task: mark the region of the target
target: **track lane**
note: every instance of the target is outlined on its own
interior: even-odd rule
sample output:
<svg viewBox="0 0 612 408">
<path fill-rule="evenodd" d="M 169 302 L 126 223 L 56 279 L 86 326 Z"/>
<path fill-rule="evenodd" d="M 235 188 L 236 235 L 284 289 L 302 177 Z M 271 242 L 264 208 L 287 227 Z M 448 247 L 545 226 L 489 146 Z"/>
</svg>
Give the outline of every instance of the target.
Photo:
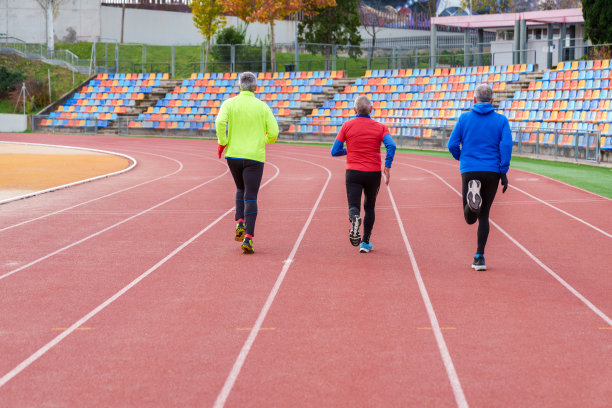
<svg viewBox="0 0 612 408">
<path fill-rule="evenodd" d="M 294 154 L 332 168 L 334 178 L 310 227 L 263 326 L 274 329 L 260 334 L 228 399 L 227 406 L 453 406 L 454 398 L 410 264 L 386 190 L 380 192 L 377 207 L 377 218 L 372 238 L 375 250 L 369 254 L 359 254 L 357 248 L 351 246 L 347 238 L 348 227 L 344 181 L 344 160 L 328 159 L 329 149 L 313 149 L 313 154 Z"/>
<path fill-rule="evenodd" d="M 424 203 L 418 211 L 408 205 L 400 208 L 409 236 L 420 243 L 415 246 L 415 254 L 420 263 L 426 284 L 432 288 L 432 301 L 444 320 L 453 322 L 458 329 L 448 333 L 447 340 L 470 406 L 489 406 L 492 401 L 509 401 L 518 406 L 602 406 L 611 396 L 605 385 L 612 372 L 607 363 L 612 356 L 606 333 L 598 329 L 604 322 L 496 229 L 492 227 L 486 254 L 489 271 L 482 273 L 473 272 L 469 266 L 476 246 L 475 227 L 468 227 L 463 220 L 460 196 L 430 173 L 411 167 L 408 155 L 405 166 L 407 179 L 422 180 L 404 188 L 404 194 L 398 192 L 397 197 L 410 195 L 411 201 Z M 498 196 L 492 210 L 492 219 L 503 227 L 518 225 L 513 214 L 506 211 L 513 206 L 499 204 L 513 198 L 508 192 Z M 458 171 L 450 185 L 460 189 Z M 455 213 L 445 208 L 454 201 Z M 429 165 L 429 171 L 447 172 Z M 546 248 L 540 242 L 536 245 L 543 253 Z M 428 207 L 429 202 L 437 202 L 440 206 Z M 559 222 L 557 232 L 564 230 Z M 537 217 L 549 216 L 540 212 Z M 574 391 L 578 388 L 582 390 L 579 395 Z"/>
<path fill-rule="evenodd" d="M 274 224 L 273 217 L 266 222 L 275 227 L 275 234 L 270 238 L 271 246 L 262 243 L 269 241 L 258 232 L 256 239 L 256 258 L 260 263 L 251 267 L 245 280 L 243 270 L 234 270 L 236 262 L 244 259 L 236 242 L 230 241 L 226 251 L 206 252 L 208 238 L 209 234 L 227 236 L 233 229 L 233 221 L 229 220 L 223 228 L 218 224 L 194 243 L 183 250 L 187 257 L 182 254 L 162 265 L 159 270 L 130 291 L 130 295 L 119 299 L 91 322 L 101 319 L 102 324 L 95 324 L 97 334 L 107 323 L 110 333 L 102 340 L 113 339 L 108 345 L 96 344 L 97 358 L 88 363 L 99 367 L 101 373 L 115 372 L 113 377 L 93 386 L 89 379 L 79 380 L 79 364 L 54 361 L 49 367 L 43 363 L 54 350 L 8 384 L 19 388 L 31 381 L 45 383 L 45 371 L 32 370 L 33 366 L 50 368 L 56 365 L 64 367 L 58 375 L 69 383 L 76 382 L 74 394 L 51 396 L 61 401 L 77 398 L 83 387 L 100 387 L 95 404 L 104 404 L 121 398 L 121 385 L 135 380 L 140 384 L 133 400 L 146 405 L 147 401 L 189 401 L 188 405 L 202 399 L 201 392 L 210 393 L 211 402 L 219 389 L 207 389 L 210 379 L 203 382 L 185 381 L 185 378 L 196 379 L 211 377 L 222 384 L 220 370 L 190 371 L 191 364 L 179 364 L 177 368 L 172 362 L 196 359 L 201 363 L 212 361 L 213 365 L 226 362 L 227 373 L 236 353 L 230 353 L 225 357 L 210 344 L 215 344 L 224 349 L 231 347 L 231 338 L 241 339 L 235 345 L 238 349 L 246 333 L 233 320 L 242 321 L 242 314 L 251 310 L 254 316 L 261 303 L 254 301 L 252 297 L 261 300 L 273 282 L 271 273 L 276 274 L 288 252 L 284 250 L 286 235 L 278 234 L 279 226 Z M 177 370 L 185 375 L 176 379 L 184 393 L 176 394 L 177 389 L 161 387 L 160 378 L 166 370 Z M 159 330 L 166 332 L 134 339 L 134 327 L 126 327 L 120 323 L 126 320 L 135 323 L 143 334 L 163 320 L 164 324 Z M 156 305 L 144 316 L 137 308 L 125 310 L 119 314 L 111 312 L 115 307 L 133 302 Z M 163 371 L 134 371 L 129 368 L 150 364 L 152 360 L 162 363 L 171 360 Z M 186 354 L 177 351 L 175 343 L 167 344 L 168 333 L 178 334 L 187 348 Z M 62 349 L 75 340 L 75 355 L 83 355 L 79 339 L 81 331 L 62 342 Z M 190 308 L 195 306 L 197 314 L 206 325 L 194 326 L 192 320 L 182 320 L 191 317 Z M 233 203 L 233 192 L 228 180 L 224 194 L 217 194 L 226 202 Z M 311 191 L 304 191 L 295 196 L 295 208 L 301 208 L 298 203 L 306 200 Z M 139 353 L 134 348 L 116 349 L 123 343 L 144 345 Z M 286 176 L 281 191 L 287 191 L 294 180 Z M 281 228 L 293 234 L 292 217 L 288 217 L 287 224 Z M 274 203 L 265 203 L 265 194 L 260 194 L 261 208 L 274 207 Z M 165 288 L 154 300 L 150 293 L 157 293 L 159 286 Z M 177 281 L 177 273 L 185 272 L 185 280 Z M 195 347 L 198 353 L 192 355 L 190 347 Z M 312 170 L 308 169 L 304 176 L 312 176 Z M 160 352 L 166 347 L 170 347 L 169 353 Z M 106 347 L 112 348 L 107 352 L 99 351 Z M 172 325 L 172 319 L 178 319 L 179 323 Z M 187 300 L 184 291 L 192 295 Z M 108 391 L 117 388 L 119 394 Z M 177 308 L 184 313 L 175 315 Z M 175 298 L 176 291 L 183 294 Z M 126 318 L 130 314 L 134 314 L 134 318 Z M 159 279 L 166 283 L 160 286 Z M 41 394 L 35 398 L 46 398 Z"/>
</svg>

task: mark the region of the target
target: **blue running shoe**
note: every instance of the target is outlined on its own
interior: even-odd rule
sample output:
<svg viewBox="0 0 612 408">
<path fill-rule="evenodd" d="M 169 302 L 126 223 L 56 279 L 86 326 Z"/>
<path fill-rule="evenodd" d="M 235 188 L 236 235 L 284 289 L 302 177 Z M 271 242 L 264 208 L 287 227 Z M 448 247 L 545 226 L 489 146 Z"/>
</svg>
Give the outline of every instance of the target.
<svg viewBox="0 0 612 408">
<path fill-rule="evenodd" d="M 359 251 L 361 252 L 359 253 L 367 253 L 373 250 L 373 245 L 370 243 L 361 242 Z"/>
<path fill-rule="evenodd" d="M 484 255 L 482 254 L 476 254 L 473 261 L 472 265 L 471 265 L 474 270 L 479 271 L 485 271 L 487 268 L 485 262 Z"/>
</svg>

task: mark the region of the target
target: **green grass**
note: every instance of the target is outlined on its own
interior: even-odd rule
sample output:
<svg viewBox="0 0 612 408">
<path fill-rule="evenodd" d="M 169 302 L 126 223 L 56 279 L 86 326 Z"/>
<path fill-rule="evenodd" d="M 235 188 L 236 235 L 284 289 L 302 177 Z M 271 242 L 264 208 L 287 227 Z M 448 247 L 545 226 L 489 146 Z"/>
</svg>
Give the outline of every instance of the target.
<svg viewBox="0 0 612 408">
<path fill-rule="evenodd" d="M 171 72 L 171 47 L 146 45 L 146 56 L 143 60 L 143 45 L 137 44 L 120 44 L 119 49 L 119 72 L 143 72 L 143 61 L 147 60 L 144 67 L 145 72 Z M 188 78 L 193 72 L 199 72 L 200 52 L 200 46 L 175 46 L 175 78 Z M 336 60 L 336 70 L 346 71 L 348 77 L 356 77 L 363 76 L 368 68 L 367 58 L 353 58 L 345 56 L 338 56 Z M 323 54 L 299 53 L 299 65 L 295 70 L 304 71 L 326 71 L 325 58 Z M 96 59 L 97 65 L 115 67 L 115 43 L 96 43 Z M 80 43 L 56 43 L 56 49 L 66 49 L 75 54 L 80 58 L 89 59 L 92 53 L 92 43 L 82 42 Z M 370 69 L 389 69 L 393 68 L 392 52 L 388 51 L 386 56 L 378 55 L 373 58 L 370 64 Z M 256 51 L 251 53 L 258 61 L 242 64 L 237 60 L 237 71 L 250 70 L 256 72 L 261 71 L 261 51 L 257 52 L 257 46 L 252 46 Z M 276 52 L 277 70 L 283 72 L 286 65 L 295 65 L 295 54 L 291 52 Z M 463 62 L 463 50 L 449 52 L 445 50 L 439 58 L 439 63 L 444 65 L 454 62 Z M 209 64 L 209 72 L 228 72 L 229 66 L 221 61 L 215 61 L 211 54 Z M 429 52 L 418 53 L 416 64 L 420 68 L 427 68 L 429 64 Z M 402 67 L 412 67 L 415 62 L 414 54 L 404 54 L 402 56 Z M 483 64 L 489 64 L 490 56 L 485 56 Z M 269 48 L 268 50 L 268 71 L 269 69 Z M 365 49 L 363 55 L 368 54 Z"/>
<path fill-rule="evenodd" d="M 612 168 L 583 164 L 552 161 L 513 156 L 511 160 L 509 179 L 510 184 L 512 184 L 512 169 L 527 171 L 549 177 L 583 189 L 612 199 Z M 413 154 L 417 154 L 440 157 L 452 158 L 449 152 L 441 151 L 415 150 L 410 149 L 397 149 L 398 152 L 403 152 Z"/>
<path fill-rule="evenodd" d="M 35 78 L 47 84 L 48 69 L 50 73 L 52 88 L 52 100 L 58 99 L 88 77 L 85 75 L 75 73 L 74 78 L 74 87 L 73 84 L 73 78 L 72 71 L 64 68 L 48 64 L 34 60 L 26 59 L 16 56 L 11 56 L 0 54 L 0 65 L 5 66 L 12 71 L 22 72 L 26 78 Z M 15 106 L 9 99 L 0 100 L 0 113 L 14 113 Z M 36 113 L 41 110 L 45 106 L 37 106 L 26 113 Z"/>
<path fill-rule="evenodd" d="M 514 156 L 511 162 L 511 169 L 514 168 L 539 174 L 567 183 L 612 199 L 612 168 L 601 167 L 597 166 L 573 163 L 557 162 L 519 157 Z M 512 182 L 510 177 L 510 183 Z"/>
</svg>

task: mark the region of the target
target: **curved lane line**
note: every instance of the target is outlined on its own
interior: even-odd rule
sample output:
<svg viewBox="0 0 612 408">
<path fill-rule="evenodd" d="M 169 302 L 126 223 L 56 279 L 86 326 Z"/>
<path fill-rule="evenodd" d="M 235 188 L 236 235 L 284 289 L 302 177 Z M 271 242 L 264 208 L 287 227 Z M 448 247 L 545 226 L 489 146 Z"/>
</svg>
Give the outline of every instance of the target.
<svg viewBox="0 0 612 408">
<path fill-rule="evenodd" d="M 122 220 L 88 236 L 54 251 L 48 254 L 0 276 L 0 280 L 1 280 L 18 272 L 71 248 L 112 229 L 129 221 L 153 210 L 172 201 L 197 189 L 205 185 L 222 177 L 230 171 L 226 169 L 223 173 L 217 176 L 191 188 L 181 193 L 159 203 L 149 208 Z"/>
<path fill-rule="evenodd" d="M 156 270 L 176 255 L 215 225 L 235 209 L 232 207 L 188 240 L 175 249 L 152 267 L 139 276 L 91 311 L 84 316 L 61 333 L 3 376 L 0 379 L 0 388 L 55 346 L 72 333 L 77 330 L 88 321 Z M 278 176 L 280 170 L 276 165 L 267 162 L 278 170 L 274 175 L 261 186 L 264 187 Z M 224 175 L 230 170 L 226 170 L 222 175 Z M 209 182 L 215 180 L 211 179 Z M 188 193 L 185 192 L 180 195 Z"/>
<path fill-rule="evenodd" d="M 2 204 L 31 197 L 58 190 L 105 178 L 121 174 L 131 170 L 139 163 L 133 157 L 120 153 L 96 149 L 80 147 L 41 144 L 16 142 L 10 142 L 0 141 L 0 143 L 13 144 L 18 144 L 34 146 L 39 146 L 83 150 L 108 154 L 124 157 L 133 163 L 125 169 L 114 172 L 67 184 L 42 190 L 3 200 L 0 200 L 0 204 Z"/>
<path fill-rule="evenodd" d="M 327 179 L 300 233 L 293 246 L 288 258 L 284 261 L 284 265 L 273 287 L 270 292 L 266 301 L 260 312 L 258 317 L 253 325 L 248 337 L 243 346 L 214 404 L 214 408 L 219 408 L 224 406 L 252 346 L 256 339 L 265 318 L 269 310 L 272 305 L 290 266 L 310 224 L 331 178 L 332 174 L 329 169 L 316 163 L 295 158 L 292 159 L 315 165 L 325 170 L 328 174 Z"/>
<path fill-rule="evenodd" d="M 184 168 L 183 163 L 177 160 L 166 156 L 150 153 L 137 152 L 143 154 L 148 154 L 164 158 L 178 163 L 179 168 L 173 172 L 129 187 L 95 198 L 89 200 L 72 206 L 43 215 L 38 217 L 23 221 L 19 223 L 2 228 L 0 228 L 0 232 L 2 232 L 35 221 L 70 210 L 102 199 L 107 198 L 120 193 L 166 178 L 178 173 Z"/>
<path fill-rule="evenodd" d="M 612 319 L 608 316 L 562 278 L 514 238 L 490 218 L 490 221 L 496 228 L 529 257 L 563 286 L 571 293 L 575 296 L 592 311 L 610 326 L 612 326 Z M 435 172 L 417 166 L 401 163 L 400 164 L 418 169 L 424 171 L 433 175 L 445 184 L 452 190 L 461 197 L 461 193 L 453 187 Z"/>
</svg>

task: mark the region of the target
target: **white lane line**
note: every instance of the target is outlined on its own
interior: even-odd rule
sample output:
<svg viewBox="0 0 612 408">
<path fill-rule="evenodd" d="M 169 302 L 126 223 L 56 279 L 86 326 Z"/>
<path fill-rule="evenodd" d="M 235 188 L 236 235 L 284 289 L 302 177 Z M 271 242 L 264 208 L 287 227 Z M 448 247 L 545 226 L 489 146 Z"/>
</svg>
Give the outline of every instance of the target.
<svg viewBox="0 0 612 408">
<path fill-rule="evenodd" d="M 182 162 L 166 156 L 150 153 L 142 153 L 164 158 L 176 162 L 179 166 L 179 168 L 173 172 L 135 185 L 105 195 L 68 207 L 34 218 L 12 225 L 6 227 L 0 228 L 0 232 L 8 230 L 42 219 L 88 204 L 132 189 L 169 177 L 182 171 L 183 167 Z"/>
<path fill-rule="evenodd" d="M 550 268 L 546 265 L 538 258 L 511 236 L 490 218 L 490 222 L 512 242 L 528 256 L 563 286 L 571 293 L 575 296 L 592 311 L 601 318 L 609 325 L 612 325 L 612 319 L 603 312 L 573 287 Z M 429 173 L 433 175 L 445 184 L 452 190 L 461 197 L 461 193 L 453 187 L 435 172 L 417 166 L 401 163 L 406 166 L 412 167 Z"/>
<path fill-rule="evenodd" d="M 64 251 L 91 239 L 99 235 L 127 222 L 151 211 L 174 200 L 195 190 L 205 185 L 222 177 L 230 171 L 226 169 L 223 173 L 213 178 L 191 188 L 183 192 L 140 212 L 125 219 L 109 226 L 90 235 L 52 252 L 48 254 L 0 276 L 0 280 L 1 280 L 18 272 L 45 260 L 54 256 Z"/>
<path fill-rule="evenodd" d="M 0 388 L 17 375 L 72 333 L 124 294 L 129 290 L 156 270 L 215 225 L 221 220 L 233 211 L 235 207 L 232 207 L 187 241 L 182 244 L 153 266 L 91 311 L 58 335 L 10 371 L 0 378 Z M 280 171 L 278 167 L 269 162 L 277 171 L 274 176 L 268 180 L 262 186 L 262 188 L 277 177 Z"/>
<path fill-rule="evenodd" d="M 612 238 L 612 234 L 609 233 L 603 230 L 572 214 L 553 205 L 548 202 L 541 199 L 515 186 L 511 186 L 513 189 L 518 191 L 539 202 L 546 205 L 579 222 L 599 232 L 608 238 Z"/>
<path fill-rule="evenodd" d="M 131 162 L 131 165 L 122 170 L 114 172 L 67 184 L 42 190 L 3 200 L 0 200 L 0 204 L 6 203 L 31 197 L 58 190 L 105 178 L 121 174 L 130 171 L 137 165 L 137 161 L 132 157 L 125 154 L 97 149 L 80 147 L 53 145 L 18 142 L 11 142 L 1 141 L 0 143 L 15 144 L 20 144 L 34 146 L 39 146 L 83 150 L 108 154 L 124 157 Z"/>
<path fill-rule="evenodd" d="M 413 251 L 410 244 L 400 216 L 399 211 L 389 186 L 387 185 L 388 192 L 400 231 L 410 258 L 414 275 L 417 282 L 422 299 L 425 305 L 432 329 L 451 385 L 456 402 L 459 408 L 469 407 L 459 379 L 446 344 L 436 315 L 423 280 Z"/>
<path fill-rule="evenodd" d="M 265 318 L 293 261 L 295 255 L 312 220 L 331 178 L 332 173 L 328 168 L 309 161 L 294 158 L 294 160 L 302 161 L 323 168 L 328 174 L 327 179 L 290 253 L 288 257 L 284 262 L 284 265 L 258 317 L 253 325 L 248 337 L 245 342 L 214 404 L 214 407 L 219 408 L 224 406 L 252 346 L 259 332 Z"/>
</svg>

